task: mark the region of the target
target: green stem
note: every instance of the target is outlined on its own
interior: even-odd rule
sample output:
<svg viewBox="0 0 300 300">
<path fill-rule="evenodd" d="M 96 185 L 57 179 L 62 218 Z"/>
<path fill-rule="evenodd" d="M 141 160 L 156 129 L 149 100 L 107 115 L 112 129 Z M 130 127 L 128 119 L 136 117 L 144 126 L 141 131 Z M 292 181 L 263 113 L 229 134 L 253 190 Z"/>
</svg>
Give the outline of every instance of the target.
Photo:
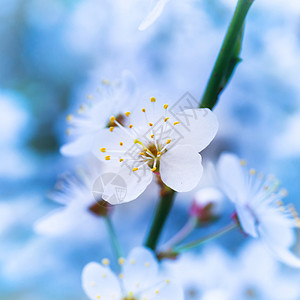
<svg viewBox="0 0 300 300">
<path fill-rule="evenodd" d="M 213 233 L 206 236 L 202 238 L 189 243 L 178 247 L 176 247 L 171 251 L 173 255 L 174 254 L 178 254 L 186 251 L 196 247 L 203 244 L 204 243 L 219 237 L 225 234 L 238 227 L 239 226 L 235 223 L 232 223 L 228 225 Z"/>
<path fill-rule="evenodd" d="M 228 72 L 229 65 L 231 61 L 234 56 L 234 52 L 240 35 L 243 28 L 244 22 L 247 15 L 249 9 L 254 1 L 255 0 L 238 0 L 238 2 L 235 11 L 228 29 L 218 56 L 211 74 L 203 96 L 200 105 L 201 108 L 208 108 L 212 109 L 216 104 L 220 93 L 224 87 L 222 84 L 222 82 Z M 233 71 L 232 69 L 230 75 Z"/>
<path fill-rule="evenodd" d="M 165 223 L 173 204 L 176 192 L 172 190 L 170 190 L 167 192 L 160 198 L 159 203 L 157 207 L 154 219 L 147 239 L 145 243 L 145 246 L 155 251 L 158 241 Z"/>
<path fill-rule="evenodd" d="M 111 244 L 114 251 L 115 255 L 117 259 L 121 257 L 122 257 L 122 252 L 121 247 L 119 242 L 111 220 L 109 216 L 105 216 L 104 218 L 106 223 L 108 232 L 110 237 Z"/>
</svg>

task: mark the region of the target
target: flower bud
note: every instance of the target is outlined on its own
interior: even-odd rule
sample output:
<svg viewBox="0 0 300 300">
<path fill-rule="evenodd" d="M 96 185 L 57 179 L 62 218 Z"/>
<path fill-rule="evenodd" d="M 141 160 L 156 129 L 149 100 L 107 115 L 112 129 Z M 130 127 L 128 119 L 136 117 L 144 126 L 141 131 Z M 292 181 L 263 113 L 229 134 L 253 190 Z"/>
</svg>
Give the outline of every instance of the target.
<svg viewBox="0 0 300 300">
<path fill-rule="evenodd" d="M 190 211 L 190 216 L 197 218 L 199 223 L 205 223 L 213 221 L 219 218 L 221 214 L 223 209 L 223 205 L 224 197 L 218 188 L 208 187 L 207 188 L 203 188 L 197 191 L 194 196 L 194 200 L 191 206 Z"/>
</svg>

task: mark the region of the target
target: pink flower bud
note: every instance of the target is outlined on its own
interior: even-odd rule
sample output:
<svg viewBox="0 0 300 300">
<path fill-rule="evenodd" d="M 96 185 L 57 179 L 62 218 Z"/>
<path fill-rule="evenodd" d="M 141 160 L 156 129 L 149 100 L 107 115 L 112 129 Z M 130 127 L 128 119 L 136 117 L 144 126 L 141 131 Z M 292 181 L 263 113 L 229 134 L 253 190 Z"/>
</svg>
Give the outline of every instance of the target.
<svg viewBox="0 0 300 300">
<path fill-rule="evenodd" d="M 194 200 L 190 209 L 190 215 L 197 218 L 200 223 L 204 223 L 212 221 L 220 217 L 223 209 L 223 205 L 224 197 L 220 190 L 216 188 L 212 187 L 206 187 L 208 188 L 203 188 L 197 191 L 194 196 Z"/>
</svg>

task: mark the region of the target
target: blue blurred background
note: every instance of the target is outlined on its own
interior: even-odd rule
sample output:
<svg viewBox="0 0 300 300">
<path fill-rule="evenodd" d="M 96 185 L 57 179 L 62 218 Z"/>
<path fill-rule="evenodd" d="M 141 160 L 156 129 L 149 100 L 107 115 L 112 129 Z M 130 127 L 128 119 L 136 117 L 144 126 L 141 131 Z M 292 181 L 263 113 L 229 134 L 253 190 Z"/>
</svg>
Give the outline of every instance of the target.
<svg viewBox="0 0 300 300">
<path fill-rule="evenodd" d="M 137 86 L 142 90 L 158 90 L 176 100 L 188 90 L 195 98 L 200 99 L 236 4 L 234 0 L 170 0 L 159 19 L 145 31 L 139 31 L 138 26 L 146 15 L 149 1 L 128 0 L 0 0 L 0 154 L 0 299 L 75 299 L 85 299 L 80 284 L 80 272 L 85 263 L 111 254 L 103 224 L 99 219 L 99 228 L 88 228 L 82 223 L 82 233 L 72 232 L 67 235 L 49 237 L 36 234 L 32 225 L 40 218 L 59 206 L 45 197 L 55 184 L 58 174 L 72 169 L 80 161 L 60 156 L 59 148 L 66 140 L 66 115 L 84 102 L 87 94 L 92 93 L 104 78 L 119 78 L 124 69 L 129 70 L 135 75 Z M 289 199 L 300 210 L 299 196 L 300 192 L 300 113 L 299 109 L 300 89 L 300 5 L 298 0 L 259 0 L 254 3 L 247 20 L 242 53 L 243 62 L 239 65 L 229 86 L 223 94 L 215 111 L 220 119 L 220 130 L 208 156 L 214 160 L 222 150 L 230 150 L 247 159 L 251 165 L 266 173 L 274 173 L 289 191 Z M 144 208 L 140 200 L 122 209 L 131 211 L 134 222 L 126 221 L 123 227 L 118 229 L 127 250 L 141 242 L 151 216 L 146 209 L 154 210 L 149 192 L 143 197 L 149 200 Z M 182 200 L 192 195 L 181 195 L 180 203 L 168 224 L 180 227 L 184 222 L 187 207 Z M 233 245 L 235 240 L 234 235 L 226 243 Z"/>
</svg>

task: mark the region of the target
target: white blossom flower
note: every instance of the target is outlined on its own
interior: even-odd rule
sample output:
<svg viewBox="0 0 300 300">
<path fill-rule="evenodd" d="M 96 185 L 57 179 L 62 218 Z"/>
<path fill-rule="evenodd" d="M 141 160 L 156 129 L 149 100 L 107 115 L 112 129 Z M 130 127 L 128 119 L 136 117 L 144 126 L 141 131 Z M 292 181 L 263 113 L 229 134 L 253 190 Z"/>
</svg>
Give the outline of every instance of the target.
<svg viewBox="0 0 300 300">
<path fill-rule="evenodd" d="M 72 141 L 61 147 L 61 154 L 68 156 L 75 156 L 84 154 L 90 152 L 94 142 L 95 136 L 99 137 L 103 131 L 103 129 L 110 126 L 110 122 L 109 117 L 114 113 L 121 124 L 125 120 L 125 116 L 121 114 L 125 105 L 128 107 L 128 103 L 134 104 L 134 100 L 135 86 L 132 74 L 128 71 L 123 71 L 121 80 L 112 81 L 102 80 L 101 87 L 99 87 L 97 91 L 101 95 L 88 95 L 87 98 L 88 102 L 80 107 L 76 115 L 69 114 L 67 117 L 67 121 L 70 126 L 67 130 L 67 134 L 72 138 Z"/>
<path fill-rule="evenodd" d="M 113 127 L 107 129 L 105 138 L 100 139 L 96 139 L 93 152 L 98 158 L 105 162 L 108 169 L 109 170 L 122 178 L 126 184 L 127 193 L 122 202 L 127 202 L 136 199 L 146 188 L 151 182 L 153 177 L 153 173 L 167 186 L 172 189 L 179 192 L 184 192 L 192 190 L 198 183 L 202 175 L 203 168 L 201 163 L 202 159 L 199 153 L 210 143 L 216 134 L 218 127 L 218 123 L 214 114 L 208 109 L 188 109 L 175 114 L 166 104 L 160 106 L 152 96 L 151 101 L 147 101 L 146 107 L 149 103 L 149 107 L 136 110 L 131 117 L 129 112 L 125 113 L 131 121 L 130 125 L 126 128 L 119 123 L 113 115 L 110 122 L 115 122 L 118 128 Z M 104 188 L 103 199 L 109 202 L 111 194 L 115 191 L 109 186 Z"/>
<path fill-rule="evenodd" d="M 73 232 L 77 234 L 79 229 L 82 228 L 82 224 L 86 224 L 85 228 L 93 234 L 90 228 L 92 228 L 99 223 L 98 217 L 96 215 L 107 209 L 105 206 L 100 206 L 92 193 L 92 187 L 95 180 L 99 173 L 99 163 L 94 161 L 93 164 L 89 163 L 87 169 L 78 168 L 74 174 L 70 173 L 67 173 L 61 176 L 61 178 L 57 183 L 53 192 L 49 193 L 49 198 L 63 205 L 63 207 L 57 209 L 40 219 L 34 224 L 34 228 L 37 233 L 46 235 L 57 236 Z M 92 226 L 87 226 L 87 224 L 94 225 Z"/>
<path fill-rule="evenodd" d="M 147 15 L 139 26 L 139 30 L 141 30 L 141 31 L 146 29 L 156 21 L 162 13 L 165 6 L 169 0 L 155 0 L 151 10 L 148 15 Z"/>
<path fill-rule="evenodd" d="M 160 300 L 166 299 L 175 300 L 183 299 L 183 292 L 181 286 L 176 283 L 172 280 L 168 278 L 162 278 L 159 273 L 159 265 L 152 252 L 144 247 L 137 247 L 132 250 L 127 259 L 120 258 L 119 260 L 122 270 L 118 277 L 109 267 L 109 262 L 106 258 L 102 260 L 102 265 L 95 262 L 92 262 L 86 265 L 82 274 L 82 281 L 83 289 L 90 299 L 95 300 L 99 299 L 104 300 L 114 299 L 115 300 L 143 300 L 147 299 Z"/>
<path fill-rule="evenodd" d="M 245 166 L 245 161 L 241 161 L 235 155 L 226 153 L 221 156 L 218 165 L 218 170 L 223 190 L 235 205 L 238 219 L 243 230 L 252 237 L 261 239 L 278 259 L 292 266 L 300 267 L 300 259 L 290 252 L 289 249 L 295 242 L 296 237 L 293 228 L 299 226 L 299 218 L 292 205 L 288 207 L 283 206 L 282 198 L 287 194 L 285 190 L 278 191 L 279 182 L 271 175 L 266 178 L 262 175 L 256 173 L 254 169 L 247 170 Z"/>
</svg>

